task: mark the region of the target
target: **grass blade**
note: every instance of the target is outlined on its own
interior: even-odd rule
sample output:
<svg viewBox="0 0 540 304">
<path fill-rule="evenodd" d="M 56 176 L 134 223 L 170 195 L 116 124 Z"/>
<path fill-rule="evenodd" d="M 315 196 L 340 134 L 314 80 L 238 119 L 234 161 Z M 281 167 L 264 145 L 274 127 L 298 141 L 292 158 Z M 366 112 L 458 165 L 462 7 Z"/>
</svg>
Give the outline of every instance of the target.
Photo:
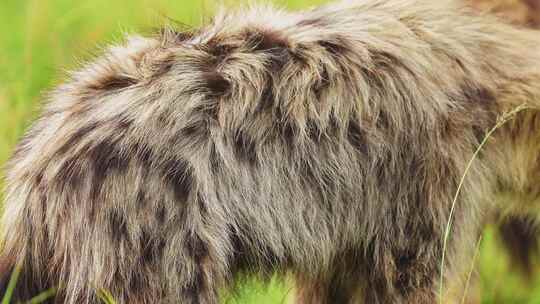
<svg viewBox="0 0 540 304">
<path fill-rule="evenodd" d="M 474 269 L 476 262 L 480 249 L 480 245 L 482 240 L 482 236 L 480 236 L 476 246 L 474 255 L 472 260 L 471 265 L 466 281 L 465 288 L 462 295 L 461 304 L 465 304 L 466 299 L 470 283 L 471 278 L 474 271 Z"/>
<path fill-rule="evenodd" d="M 99 299 L 105 304 L 116 304 L 116 303 L 111 293 L 107 290 L 103 289 L 99 289 L 97 294 L 98 294 Z"/>
<path fill-rule="evenodd" d="M 450 212 L 449 217 L 444 234 L 443 249 L 440 268 L 439 299 L 439 303 L 443 304 L 443 295 L 444 267 L 448 242 L 449 237 L 453 221 L 453 216 L 458 198 L 465 181 L 465 179 L 474 161 L 487 142 L 494 132 L 510 120 L 517 114 L 522 111 L 528 109 L 528 105 L 522 104 L 511 111 L 502 115 L 498 120 L 495 126 L 490 130 L 488 132 L 472 156 L 467 165 L 458 185 L 456 192 L 453 199 Z"/>
<path fill-rule="evenodd" d="M 49 299 L 53 298 L 56 294 L 57 291 L 56 288 L 51 288 L 47 290 L 34 297 L 25 304 L 39 304 L 44 302 Z"/>
<path fill-rule="evenodd" d="M 17 265 L 11 275 L 10 278 L 7 289 L 2 300 L 1 304 L 9 304 L 13 295 L 19 276 L 22 270 L 22 266 L 21 265 Z"/>
</svg>

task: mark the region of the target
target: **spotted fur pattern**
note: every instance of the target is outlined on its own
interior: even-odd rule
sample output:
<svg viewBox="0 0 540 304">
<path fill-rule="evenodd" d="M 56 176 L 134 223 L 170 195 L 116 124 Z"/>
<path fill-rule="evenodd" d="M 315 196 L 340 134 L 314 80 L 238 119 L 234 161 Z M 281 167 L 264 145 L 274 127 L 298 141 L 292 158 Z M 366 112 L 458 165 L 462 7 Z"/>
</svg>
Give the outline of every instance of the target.
<svg viewBox="0 0 540 304">
<path fill-rule="evenodd" d="M 444 274 L 448 282 L 460 283 L 460 275 L 467 266 L 484 218 L 492 212 L 535 212 L 538 201 L 540 118 L 535 111 L 540 105 L 540 37 L 535 33 L 511 27 L 445 1 L 403 0 L 366 0 L 341 2 L 308 11 L 293 13 L 262 6 L 217 15 L 213 22 L 197 30 L 182 33 L 166 29 L 154 38 L 130 37 L 124 45 L 111 47 L 102 57 L 73 74 L 70 80 L 52 93 L 43 112 L 16 149 L 8 167 L 1 273 L 5 274 L 16 264 L 24 266 L 15 296 L 23 300 L 50 286 L 59 287 L 56 303 L 97 303 L 96 291 L 104 287 L 120 303 L 217 303 L 219 289 L 233 286 L 239 274 L 258 274 L 265 278 L 276 272 L 297 278 L 297 303 L 436 303 L 445 228 L 458 184 L 474 151 L 500 115 L 523 103 L 532 108 L 498 131 L 470 169 L 457 203 Z M 519 197 L 519 203 L 502 203 L 505 196 Z"/>
</svg>

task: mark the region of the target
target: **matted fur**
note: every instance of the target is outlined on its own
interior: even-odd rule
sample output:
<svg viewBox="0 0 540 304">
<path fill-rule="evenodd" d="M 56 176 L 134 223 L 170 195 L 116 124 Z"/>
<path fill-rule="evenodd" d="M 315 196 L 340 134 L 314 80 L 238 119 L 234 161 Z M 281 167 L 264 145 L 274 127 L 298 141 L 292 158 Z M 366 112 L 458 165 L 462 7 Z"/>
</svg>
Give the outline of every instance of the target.
<svg viewBox="0 0 540 304">
<path fill-rule="evenodd" d="M 480 17 L 447 1 L 367 0 L 342 2 L 297 14 L 261 6 L 218 15 L 212 23 L 192 32 L 163 31 L 158 37 L 133 37 L 74 74 L 68 82 L 53 92 L 43 113 L 18 146 L 8 166 L 2 274 L 18 263 L 24 266 L 16 297 L 23 300 L 49 286 L 59 286 L 58 303 L 96 303 L 96 289 L 108 289 L 118 303 L 217 303 L 219 289 L 231 286 L 239 273 L 290 274 L 297 278 L 299 303 L 436 303 L 444 231 L 458 183 L 477 146 L 500 115 L 524 103 L 531 108 L 498 131 L 471 167 L 459 198 L 447 254 L 445 277 L 455 284 L 467 266 L 484 218 L 495 212 L 537 212 L 539 169 L 540 85 L 540 36 L 527 30 L 514 28 L 489 17 Z M 505 204 L 504 197 L 520 198 L 517 203 Z"/>
</svg>

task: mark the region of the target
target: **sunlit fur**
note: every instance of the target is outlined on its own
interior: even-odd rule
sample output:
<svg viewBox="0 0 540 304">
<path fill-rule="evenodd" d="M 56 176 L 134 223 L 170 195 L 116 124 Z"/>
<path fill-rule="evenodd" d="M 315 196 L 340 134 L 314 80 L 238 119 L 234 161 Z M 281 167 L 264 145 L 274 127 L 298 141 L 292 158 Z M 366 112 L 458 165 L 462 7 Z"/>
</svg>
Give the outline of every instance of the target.
<svg viewBox="0 0 540 304">
<path fill-rule="evenodd" d="M 500 17 L 517 25 L 523 26 L 523 25 L 534 28 L 540 28 L 540 0 L 464 0 L 473 7 L 481 11 L 491 13 L 499 16 Z"/>
<path fill-rule="evenodd" d="M 474 151 L 500 115 L 524 103 L 531 108 L 496 132 L 470 169 L 457 203 L 445 264 L 446 285 L 461 283 L 484 219 L 494 213 L 537 212 L 540 174 L 540 118 L 536 111 L 540 106 L 540 35 L 454 6 L 449 1 L 417 0 L 359 0 L 333 4 L 313 10 L 293 13 L 262 6 L 219 14 L 212 23 L 197 30 L 182 32 L 166 30 L 154 38 L 133 37 L 72 75 L 71 79 L 51 94 L 41 116 L 19 144 L 9 164 L 3 230 L 5 241 L 0 271 L 5 277 L 17 262 L 24 266 L 15 296 L 23 300 L 50 286 L 59 286 L 58 303 L 96 303 L 96 289 L 108 289 L 118 303 L 217 303 L 219 289 L 232 286 L 238 274 L 289 274 L 297 279 L 297 303 L 436 303 L 445 228 L 458 183 Z"/>
</svg>

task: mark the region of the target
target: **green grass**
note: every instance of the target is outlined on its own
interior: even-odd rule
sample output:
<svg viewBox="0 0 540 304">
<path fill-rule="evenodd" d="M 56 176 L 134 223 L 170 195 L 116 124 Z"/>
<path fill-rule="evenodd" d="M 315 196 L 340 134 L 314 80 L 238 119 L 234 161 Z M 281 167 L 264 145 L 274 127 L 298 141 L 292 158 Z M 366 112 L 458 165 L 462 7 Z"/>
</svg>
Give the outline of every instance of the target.
<svg viewBox="0 0 540 304">
<path fill-rule="evenodd" d="M 94 53 L 99 53 L 99 47 L 111 42 L 120 40 L 125 32 L 146 31 L 165 22 L 170 18 L 195 26 L 201 22 L 203 14 L 208 17 L 212 0 L 203 1 L 199 0 L 123 0 L 119 1 L 101 0 L 0 0 L 0 72 L 0 165 L 4 164 L 17 140 L 38 112 L 41 98 L 45 92 L 63 79 L 64 71 L 76 67 L 78 62 L 92 57 Z M 481 296 L 482 304 L 507 304 L 540 303 L 540 280 L 527 285 L 514 273 L 505 253 L 501 250 L 493 229 L 488 229 L 484 235 L 477 263 L 479 282 L 476 286 L 472 286 Z M 240 288 L 238 297 L 233 298 L 225 296 L 229 303 L 258 303 L 267 304 L 284 303 L 291 290 L 290 284 L 274 281 L 267 288 L 255 281 L 250 281 Z M 307 7 L 324 1 L 322 0 L 299 0 L 291 1 L 281 0 L 273 2 L 293 8 Z M 246 2 L 248 0 L 224 0 L 225 3 Z"/>
</svg>

